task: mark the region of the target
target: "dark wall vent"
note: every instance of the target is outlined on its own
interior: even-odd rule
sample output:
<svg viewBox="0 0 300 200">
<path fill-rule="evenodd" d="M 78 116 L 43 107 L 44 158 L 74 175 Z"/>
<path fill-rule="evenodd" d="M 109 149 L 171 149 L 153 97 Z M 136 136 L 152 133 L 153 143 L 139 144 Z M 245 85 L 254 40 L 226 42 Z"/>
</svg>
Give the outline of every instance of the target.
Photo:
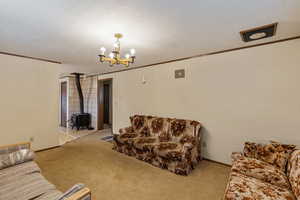
<svg viewBox="0 0 300 200">
<path fill-rule="evenodd" d="M 259 27 L 254 28 L 246 30 L 240 32 L 241 37 L 244 42 L 248 42 L 253 41 L 270 37 L 274 36 L 276 33 L 276 31 L 278 23 L 274 23 L 272 24 L 266 25 Z"/>
<path fill-rule="evenodd" d="M 177 69 L 179 70 L 175 70 L 175 79 L 181 78 L 185 78 L 185 69 Z"/>
</svg>

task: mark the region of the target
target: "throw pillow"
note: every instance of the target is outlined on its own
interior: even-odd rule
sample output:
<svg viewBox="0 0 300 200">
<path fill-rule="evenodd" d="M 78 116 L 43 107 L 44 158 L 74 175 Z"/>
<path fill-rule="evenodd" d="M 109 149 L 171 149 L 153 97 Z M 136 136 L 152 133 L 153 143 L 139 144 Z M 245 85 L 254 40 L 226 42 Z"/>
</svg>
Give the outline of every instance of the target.
<svg viewBox="0 0 300 200">
<path fill-rule="evenodd" d="M 290 156 L 291 153 L 295 150 L 296 146 L 294 145 L 281 144 L 277 142 L 272 142 L 269 144 L 260 144 L 248 142 L 245 143 L 244 150 L 244 155 L 247 157 L 253 158 L 266 162 L 275 166 L 284 171 L 286 170 L 286 165 Z"/>
<path fill-rule="evenodd" d="M 22 149 L 20 150 L 4 154 L 0 154 L 0 170 L 8 167 L 23 163 L 29 161 L 33 160 L 34 158 L 34 152 L 28 149 Z"/>
</svg>

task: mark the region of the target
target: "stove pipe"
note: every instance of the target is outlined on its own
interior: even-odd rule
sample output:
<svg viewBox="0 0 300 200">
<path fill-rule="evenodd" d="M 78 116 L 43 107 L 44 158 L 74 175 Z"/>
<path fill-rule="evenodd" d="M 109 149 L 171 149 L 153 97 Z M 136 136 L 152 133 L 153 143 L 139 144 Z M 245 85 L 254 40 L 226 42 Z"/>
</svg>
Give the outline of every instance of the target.
<svg viewBox="0 0 300 200">
<path fill-rule="evenodd" d="M 78 92 L 80 105 L 80 114 L 84 114 L 84 102 L 82 90 L 80 80 L 80 76 L 85 74 L 79 73 L 73 73 L 71 74 L 75 75 L 75 81 Z"/>
</svg>

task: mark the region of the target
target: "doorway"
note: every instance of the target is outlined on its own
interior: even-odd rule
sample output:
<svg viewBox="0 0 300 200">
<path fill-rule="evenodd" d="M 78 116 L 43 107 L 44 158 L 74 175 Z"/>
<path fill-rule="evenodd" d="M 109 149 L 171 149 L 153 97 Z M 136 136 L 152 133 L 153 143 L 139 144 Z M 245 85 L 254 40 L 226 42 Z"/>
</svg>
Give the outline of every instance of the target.
<svg viewBox="0 0 300 200">
<path fill-rule="evenodd" d="M 60 126 L 63 127 L 67 127 L 67 82 L 61 82 L 60 90 L 61 92 L 61 103 L 60 101 L 61 109 L 61 113 L 60 111 L 61 115 Z"/>
<path fill-rule="evenodd" d="M 112 113 L 113 108 L 112 99 L 113 98 L 112 91 L 112 86 L 113 82 L 112 79 L 107 79 L 103 80 L 98 80 L 98 106 L 98 130 L 100 130 L 112 128 L 112 119 L 113 111 Z"/>
</svg>

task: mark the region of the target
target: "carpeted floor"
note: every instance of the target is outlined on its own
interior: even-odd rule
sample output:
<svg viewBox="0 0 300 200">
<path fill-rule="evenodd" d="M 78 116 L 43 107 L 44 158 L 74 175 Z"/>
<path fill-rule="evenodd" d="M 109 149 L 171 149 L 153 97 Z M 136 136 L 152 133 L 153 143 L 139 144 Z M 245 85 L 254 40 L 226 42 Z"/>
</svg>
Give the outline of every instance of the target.
<svg viewBox="0 0 300 200">
<path fill-rule="evenodd" d="M 188 176 L 179 176 L 169 172 L 152 166 L 146 163 L 116 152 L 112 150 L 112 144 L 101 140 L 99 134 L 92 134 L 54 149 L 37 153 L 37 162 L 41 168 L 45 177 L 62 191 L 65 191 L 73 185 L 80 182 L 85 184 L 91 189 L 93 200 L 221 200 L 226 186 L 230 168 L 222 165 L 207 161 L 202 161 L 196 169 Z"/>
</svg>

